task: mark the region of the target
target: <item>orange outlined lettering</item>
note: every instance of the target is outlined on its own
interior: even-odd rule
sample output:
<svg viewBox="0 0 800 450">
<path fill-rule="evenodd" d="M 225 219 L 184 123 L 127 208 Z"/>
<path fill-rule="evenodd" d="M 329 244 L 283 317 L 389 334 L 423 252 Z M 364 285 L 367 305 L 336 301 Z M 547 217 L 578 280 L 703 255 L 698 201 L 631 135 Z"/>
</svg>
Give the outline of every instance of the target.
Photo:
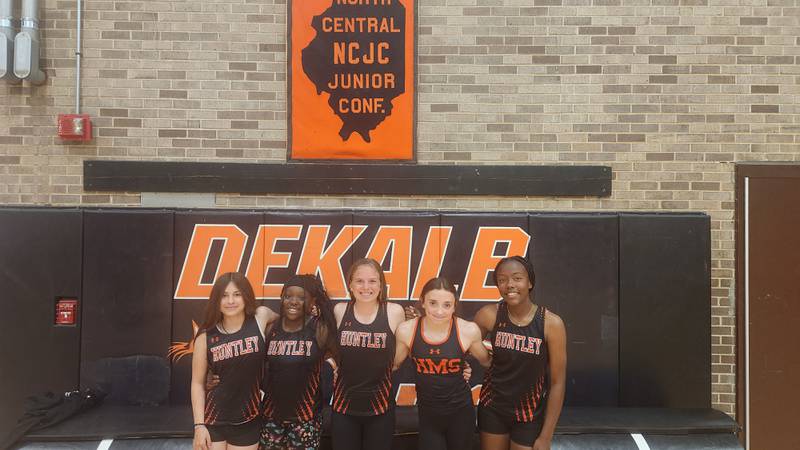
<svg viewBox="0 0 800 450">
<path fill-rule="evenodd" d="M 202 277 L 213 242 L 219 240 L 224 242 L 221 256 L 214 276 L 215 280 L 220 274 L 239 270 L 248 236 L 238 226 L 230 224 L 223 225 L 217 224 L 196 224 L 193 231 L 184 261 L 174 297 L 176 299 L 208 298 L 210 294 L 213 283 L 202 283 Z"/>
<path fill-rule="evenodd" d="M 453 227 L 433 226 L 429 228 L 413 285 L 410 285 L 413 226 L 380 226 L 366 255 L 382 262 L 392 253 L 386 274 L 389 299 L 417 299 L 425 281 L 439 275 L 444 264 Z M 174 299 L 207 299 L 213 283 L 203 283 L 203 273 L 213 268 L 208 264 L 216 264 L 215 277 L 230 271 L 243 271 L 244 252 L 249 236 L 234 224 L 197 224 L 194 228 L 176 287 Z M 347 298 L 347 290 L 341 260 L 355 242 L 367 230 L 367 225 L 345 225 L 327 245 L 331 225 L 309 225 L 295 273 L 318 273 L 332 298 Z M 463 285 L 462 301 L 490 301 L 498 298 L 496 287 L 485 285 L 486 277 L 501 257 L 515 254 L 526 255 L 531 236 L 519 227 L 480 227 L 477 232 Z M 274 251 L 279 240 L 299 240 L 304 224 L 267 224 L 259 227 L 247 268 L 247 273 L 258 298 L 279 298 L 281 285 L 277 283 L 265 283 L 270 268 L 288 268 L 292 253 Z M 215 241 L 224 243 L 219 261 L 209 262 L 208 258 Z M 507 254 L 495 256 L 497 245 L 502 242 L 508 244 Z"/>
<path fill-rule="evenodd" d="M 422 255 L 418 268 L 414 283 L 414 287 L 412 291 L 411 299 L 418 299 L 423 286 L 428 280 L 439 276 L 442 267 L 452 231 L 452 226 L 432 226 L 429 229 Z"/>
<path fill-rule="evenodd" d="M 471 393 L 473 404 L 477 406 L 479 404 L 481 388 L 482 388 L 482 384 L 474 385 L 471 389 Z"/>
<path fill-rule="evenodd" d="M 350 248 L 355 241 L 368 227 L 361 225 L 348 225 L 343 227 L 327 248 L 325 247 L 330 229 L 330 225 L 310 225 L 308 230 L 296 273 L 303 274 L 307 273 L 314 274 L 319 274 L 330 297 L 337 299 L 348 297 L 346 283 L 341 265 L 341 258 Z"/>
<path fill-rule="evenodd" d="M 417 397 L 415 385 L 414 383 L 399 383 L 397 392 L 396 397 L 396 405 L 401 406 L 414 406 L 417 402 Z"/>
<path fill-rule="evenodd" d="M 526 256 L 530 237 L 525 231 L 518 227 L 480 227 L 477 233 L 465 279 L 461 297 L 461 301 L 484 301 L 500 298 L 495 286 L 485 286 L 487 275 L 495 266 L 500 259 L 512 255 Z M 504 256 L 494 256 L 494 250 L 499 242 L 507 243 L 508 247 Z"/>
<path fill-rule="evenodd" d="M 380 226 L 368 251 L 366 257 L 374 259 L 382 264 L 388 253 L 390 246 L 392 250 L 392 254 L 389 270 L 384 271 L 387 284 L 387 298 L 392 299 L 408 299 L 409 295 L 411 247 L 413 231 L 413 226 Z"/>
<path fill-rule="evenodd" d="M 302 225 L 260 225 L 248 265 L 246 276 L 253 286 L 257 298 L 278 298 L 280 294 L 282 283 L 266 283 L 267 275 L 270 268 L 285 268 L 289 266 L 291 253 L 274 251 L 278 240 L 298 240 L 302 229 Z"/>
</svg>

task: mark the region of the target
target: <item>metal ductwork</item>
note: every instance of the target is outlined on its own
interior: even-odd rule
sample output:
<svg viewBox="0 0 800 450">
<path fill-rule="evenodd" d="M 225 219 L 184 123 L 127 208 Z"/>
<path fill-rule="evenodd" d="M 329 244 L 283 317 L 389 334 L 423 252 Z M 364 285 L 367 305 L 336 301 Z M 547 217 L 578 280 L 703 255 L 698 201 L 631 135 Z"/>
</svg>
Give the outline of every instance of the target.
<svg viewBox="0 0 800 450">
<path fill-rule="evenodd" d="M 0 79 L 13 82 L 19 81 L 15 75 L 13 69 L 14 41 L 16 33 L 14 28 L 12 11 L 13 7 L 13 0 L 0 0 Z"/>
<path fill-rule="evenodd" d="M 37 85 L 45 82 L 46 76 L 39 66 L 39 4 L 38 0 L 22 0 L 22 14 L 20 24 L 20 32 L 15 36 L 14 57 L 14 74 L 19 78 L 30 82 Z"/>
</svg>

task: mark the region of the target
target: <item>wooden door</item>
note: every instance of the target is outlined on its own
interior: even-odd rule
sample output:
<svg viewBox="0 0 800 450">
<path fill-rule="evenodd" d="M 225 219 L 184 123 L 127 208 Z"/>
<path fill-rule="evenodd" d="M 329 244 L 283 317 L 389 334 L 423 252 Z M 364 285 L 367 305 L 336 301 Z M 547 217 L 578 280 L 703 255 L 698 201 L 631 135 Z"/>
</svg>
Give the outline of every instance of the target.
<svg viewBox="0 0 800 450">
<path fill-rule="evenodd" d="M 743 201 L 737 202 L 739 271 L 737 278 L 739 314 L 738 321 L 738 346 L 739 375 L 738 418 L 744 429 L 746 448 L 754 450 L 783 450 L 800 449 L 800 433 L 796 430 L 800 414 L 800 165 L 758 165 L 737 167 L 737 195 Z"/>
</svg>

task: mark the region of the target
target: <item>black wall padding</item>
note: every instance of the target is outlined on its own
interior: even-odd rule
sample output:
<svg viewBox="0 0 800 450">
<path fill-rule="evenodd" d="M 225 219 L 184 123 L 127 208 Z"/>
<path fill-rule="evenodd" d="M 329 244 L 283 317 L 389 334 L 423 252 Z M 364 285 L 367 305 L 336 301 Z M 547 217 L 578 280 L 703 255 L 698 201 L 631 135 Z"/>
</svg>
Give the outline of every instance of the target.
<svg viewBox="0 0 800 450">
<path fill-rule="evenodd" d="M 708 215 L 621 214 L 620 219 L 620 406 L 699 407 L 709 407 L 711 402 L 710 385 L 710 227 Z"/>
<path fill-rule="evenodd" d="M 132 398 L 125 392 L 137 389 L 142 380 L 146 380 L 154 391 L 165 392 L 160 385 L 169 385 L 169 376 L 164 376 L 163 366 L 151 364 L 137 364 L 128 371 L 129 377 L 121 380 L 113 374 L 119 373 L 110 362 L 117 361 L 127 364 L 126 360 L 117 358 L 138 355 L 147 355 L 165 358 L 170 343 L 172 302 L 173 224 L 173 212 L 143 210 L 117 211 L 104 210 L 84 212 L 84 270 L 83 274 L 84 308 L 81 354 L 81 386 L 99 386 L 110 391 L 106 401 L 111 402 L 152 404 L 166 401 L 165 397 L 154 401 L 152 397 Z"/>
<path fill-rule="evenodd" d="M 618 341 L 618 220 L 616 215 L 577 215 L 543 214 L 530 216 L 530 253 L 537 279 L 534 291 L 535 303 L 548 307 L 564 320 L 567 331 L 568 374 L 565 404 L 573 406 L 616 406 L 618 402 Z"/>
<path fill-rule="evenodd" d="M 45 209 L 0 209 L 0 308 L 4 312 L 0 318 L 0 380 L 0 437 L 22 415 L 25 397 L 46 391 L 61 392 L 78 388 L 80 326 L 54 326 L 56 297 L 81 298 L 81 229 L 82 213 L 78 210 Z M 82 308 L 78 308 L 78 319 Z"/>
<path fill-rule="evenodd" d="M 379 225 L 414 225 L 410 285 L 412 290 L 423 242 L 430 225 L 454 226 L 442 273 L 462 288 L 479 227 L 517 227 L 531 234 L 529 252 L 537 270 L 536 300 L 563 317 L 568 330 L 568 405 L 688 407 L 710 406 L 710 227 L 708 215 L 696 214 L 484 214 L 421 212 L 417 213 L 322 211 L 223 211 L 88 210 L 0 208 L 0 286 L 3 290 L 2 306 L 11 313 L 0 318 L 0 330 L 10 343 L 0 350 L 1 360 L 14 362 L 1 368 L 0 425 L 17 414 L 11 410 L 24 396 L 47 389 L 62 390 L 99 384 L 111 389 L 120 388 L 127 394 L 109 396 L 108 402 L 155 404 L 163 402 L 172 378 L 172 401 L 188 403 L 189 354 L 170 366 L 166 359 L 170 346 L 191 341 L 193 321 L 202 317 L 204 299 L 173 297 L 195 223 L 235 224 L 248 236 L 238 269 L 247 268 L 260 224 L 303 224 L 298 240 L 279 241 L 274 250 L 293 254 L 288 269 L 273 268 L 265 281 L 279 284 L 297 266 L 309 224 L 331 225 L 328 244 L 345 224 L 371 225 L 340 261 L 344 270 L 368 248 Z M 52 327 L 56 297 L 77 297 L 80 302 L 78 327 Z M 212 246 L 202 282 L 211 282 L 223 247 L 220 241 Z M 486 302 L 463 301 L 458 312 L 469 320 Z M 481 384 L 483 371 L 475 366 L 472 384 Z M 490 250 L 498 257 L 508 249 L 501 244 Z M 152 395 L 128 395 L 144 386 Z M 263 300 L 263 304 L 277 308 L 276 300 Z M 486 283 L 492 284 L 489 270 Z"/>
<path fill-rule="evenodd" d="M 169 345 L 173 352 L 170 361 L 172 367 L 170 401 L 174 404 L 190 404 L 190 390 L 193 328 L 193 321 L 202 326 L 207 298 L 175 299 L 172 303 L 172 341 Z M 263 214 L 251 212 L 223 211 L 209 211 L 187 212 L 180 211 L 174 213 L 175 229 L 174 287 L 177 285 L 190 242 L 196 224 L 233 224 L 248 236 L 238 270 L 245 272 L 259 226 L 263 221 Z M 221 247 L 219 251 L 211 252 L 208 256 L 205 271 L 208 275 L 203 282 L 213 284 L 215 271 L 228 269 L 219 267 L 222 254 Z M 261 296 L 261 290 L 254 285 L 255 296 Z M 177 293 L 173 291 L 169 296 L 170 300 Z"/>
</svg>

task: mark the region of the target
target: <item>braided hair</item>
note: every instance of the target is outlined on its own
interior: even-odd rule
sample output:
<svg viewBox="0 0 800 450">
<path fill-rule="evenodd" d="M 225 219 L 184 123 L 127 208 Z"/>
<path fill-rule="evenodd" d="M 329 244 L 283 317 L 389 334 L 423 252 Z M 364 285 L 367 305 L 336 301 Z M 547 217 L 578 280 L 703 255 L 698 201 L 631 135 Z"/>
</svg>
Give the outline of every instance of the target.
<svg viewBox="0 0 800 450">
<path fill-rule="evenodd" d="M 319 320 L 326 328 L 326 338 L 324 343 L 326 351 L 329 352 L 334 359 L 338 359 L 338 346 L 336 320 L 333 311 L 333 303 L 330 298 L 325 289 L 321 279 L 317 276 L 309 274 L 303 274 L 297 276 L 304 281 L 304 288 L 309 295 L 314 299 L 314 305 L 316 306 Z"/>
</svg>

